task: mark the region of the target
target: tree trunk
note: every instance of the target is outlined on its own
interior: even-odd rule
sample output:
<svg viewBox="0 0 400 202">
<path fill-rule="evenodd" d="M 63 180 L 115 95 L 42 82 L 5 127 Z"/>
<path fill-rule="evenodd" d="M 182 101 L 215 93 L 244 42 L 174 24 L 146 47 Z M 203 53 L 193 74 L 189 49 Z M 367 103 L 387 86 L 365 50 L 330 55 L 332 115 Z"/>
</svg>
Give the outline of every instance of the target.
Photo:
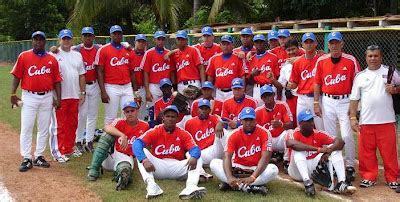
<svg viewBox="0 0 400 202">
<path fill-rule="evenodd" d="M 200 6 L 201 0 L 193 0 L 193 17 L 195 17 L 196 18 L 195 13 L 199 10 Z M 196 20 L 198 19 L 194 19 Z"/>
</svg>

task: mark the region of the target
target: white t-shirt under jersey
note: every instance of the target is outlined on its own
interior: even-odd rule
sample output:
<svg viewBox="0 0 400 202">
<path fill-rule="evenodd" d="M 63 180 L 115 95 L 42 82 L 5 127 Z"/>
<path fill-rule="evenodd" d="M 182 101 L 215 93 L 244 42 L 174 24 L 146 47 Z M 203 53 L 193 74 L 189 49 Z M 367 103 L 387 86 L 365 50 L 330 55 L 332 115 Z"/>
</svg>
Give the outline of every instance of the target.
<svg viewBox="0 0 400 202">
<path fill-rule="evenodd" d="M 61 99 L 79 99 L 80 88 L 79 85 L 79 75 L 85 74 L 86 72 L 82 57 L 80 53 L 72 50 L 68 52 L 64 51 L 59 48 L 59 52 L 57 54 L 53 54 L 56 58 L 59 64 L 60 68 L 60 72 L 63 79 L 61 83 Z"/>
<path fill-rule="evenodd" d="M 374 70 L 369 70 L 368 68 L 363 71 L 358 73 L 355 77 L 350 98 L 350 100 L 360 100 L 361 109 L 360 120 L 360 124 L 379 124 L 390 123 L 395 122 L 395 116 L 393 106 L 393 102 L 391 94 L 387 93 L 385 89 L 385 85 L 387 82 L 388 70 L 389 70 L 387 66 L 381 65 L 380 69 Z M 400 84 L 400 79 L 396 70 L 393 75 L 392 84 Z"/>
<path fill-rule="evenodd" d="M 280 75 L 278 79 L 278 81 L 285 89 L 285 87 L 289 81 L 291 74 L 293 65 L 289 62 L 286 61 L 284 64 L 282 64 L 280 71 Z M 297 88 L 292 90 L 291 91 L 294 96 L 298 96 L 297 92 Z M 285 101 L 286 99 L 285 95 L 284 94 L 282 100 Z"/>
</svg>

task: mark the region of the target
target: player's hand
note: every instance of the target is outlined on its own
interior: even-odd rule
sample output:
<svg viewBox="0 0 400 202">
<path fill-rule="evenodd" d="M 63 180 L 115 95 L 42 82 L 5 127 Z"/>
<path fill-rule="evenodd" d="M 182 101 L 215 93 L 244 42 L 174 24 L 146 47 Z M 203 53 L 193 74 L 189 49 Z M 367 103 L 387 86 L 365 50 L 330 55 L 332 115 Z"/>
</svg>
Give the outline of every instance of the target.
<svg viewBox="0 0 400 202">
<path fill-rule="evenodd" d="M 218 138 L 222 138 L 224 136 L 223 127 L 223 123 L 220 123 L 220 122 L 216 125 L 215 130 L 215 134 Z"/>
<path fill-rule="evenodd" d="M 101 92 L 101 95 L 102 103 L 109 103 L 110 98 L 109 97 L 107 93 L 105 92 Z"/>
<path fill-rule="evenodd" d="M 326 145 L 322 145 L 324 146 L 320 149 L 320 153 L 329 154 L 332 152 L 332 149 Z"/>
<path fill-rule="evenodd" d="M 246 53 L 245 55 L 244 51 L 239 51 L 241 52 L 236 52 L 236 54 L 234 53 L 236 55 L 241 59 L 244 59 L 246 57 Z"/>
<path fill-rule="evenodd" d="M 272 128 L 279 128 L 283 126 L 283 122 L 282 124 L 281 119 L 280 121 L 276 115 L 275 116 L 274 114 L 273 119 L 271 122 Z"/>
<path fill-rule="evenodd" d="M 141 106 L 143 101 L 142 98 L 138 92 L 135 92 L 134 95 L 135 95 L 134 100 L 138 105 L 140 107 Z"/>
<path fill-rule="evenodd" d="M 58 48 L 55 46 L 51 46 L 50 48 L 50 52 L 56 54 L 59 52 Z"/>
<path fill-rule="evenodd" d="M 254 179 L 250 177 L 245 177 L 247 178 L 240 178 L 238 183 L 241 184 L 248 185 L 252 184 L 255 180 Z"/>
<path fill-rule="evenodd" d="M 12 106 L 17 106 L 18 105 L 18 101 L 22 100 L 16 95 L 12 95 L 11 97 L 10 95 L 10 101 Z"/>
<path fill-rule="evenodd" d="M 228 125 L 231 129 L 235 129 L 237 126 L 237 122 L 233 120 L 230 120 L 228 124 Z"/>
<path fill-rule="evenodd" d="M 148 102 L 152 102 L 153 98 L 151 93 L 147 91 L 146 92 L 146 101 Z"/>
<path fill-rule="evenodd" d="M 239 187 L 238 179 L 234 177 L 230 177 L 232 178 L 228 178 L 228 183 L 230 187 L 234 190 L 237 190 Z"/>
<path fill-rule="evenodd" d="M 287 87 L 287 89 L 295 89 L 297 86 L 298 85 L 292 82 L 288 82 Z"/>
<path fill-rule="evenodd" d="M 262 71 L 257 68 L 254 68 L 251 73 L 252 76 L 256 76 L 260 75 L 261 72 Z"/>
<path fill-rule="evenodd" d="M 323 162 L 328 162 L 329 160 L 330 153 L 324 153 L 321 157 L 320 161 Z"/>
<path fill-rule="evenodd" d="M 121 146 L 121 149 L 125 150 L 126 148 L 127 150 L 128 144 L 128 139 L 126 135 L 123 135 L 118 138 L 118 142 Z"/>
<path fill-rule="evenodd" d="M 155 170 L 155 168 L 153 164 L 148 159 L 144 159 L 142 162 L 142 163 L 144 167 L 147 172 L 154 172 Z"/>
<path fill-rule="evenodd" d="M 271 71 L 267 73 L 267 77 L 270 81 L 274 81 L 275 79 L 275 78 L 272 72 Z"/>
<path fill-rule="evenodd" d="M 322 118 L 322 114 L 321 109 L 319 105 L 319 103 L 314 103 L 314 112 L 317 116 Z"/>
<path fill-rule="evenodd" d="M 196 158 L 190 157 L 188 160 L 187 164 L 188 166 L 188 170 L 192 170 L 196 169 L 197 164 L 197 160 Z"/>
<path fill-rule="evenodd" d="M 249 51 L 246 56 L 246 60 L 249 61 L 251 61 L 255 53 L 256 52 L 250 51 Z"/>
<path fill-rule="evenodd" d="M 351 122 L 351 126 L 352 130 L 358 134 L 359 132 L 359 124 L 357 119 L 351 119 L 350 122 Z"/>
<path fill-rule="evenodd" d="M 396 90 L 394 85 L 392 84 L 385 84 L 385 88 L 386 92 L 388 92 L 390 94 L 396 94 Z"/>
<path fill-rule="evenodd" d="M 87 95 L 84 95 L 80 94 L 79 97 L 79 104 L 81 105 L 85 102 L 86 96 Z"/>
<path fill-rule="evenodd" d="M 60 100 L 53 98 L 53 106 L 56 110 L 60 108 L 61 107 L 61 103 Z"/>
</svg>

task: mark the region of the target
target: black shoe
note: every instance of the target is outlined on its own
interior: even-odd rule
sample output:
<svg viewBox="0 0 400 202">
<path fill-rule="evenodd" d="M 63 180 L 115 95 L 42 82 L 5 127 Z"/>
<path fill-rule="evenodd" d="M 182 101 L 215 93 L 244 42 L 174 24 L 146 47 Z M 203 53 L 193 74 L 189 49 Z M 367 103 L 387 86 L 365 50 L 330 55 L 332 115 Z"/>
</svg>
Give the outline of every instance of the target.
<svg viewBox="0 0 400 202">
<path fill-rule="evenodd" d="M 76 142 L 75 145 L 76 149 L 81 153 L 83 154 L 85 151 L 84 144 L 80 142 Z"/>
<path fill-rule="evenodd" d="M 346 167 L 346 182 L 349 183 L 353 182 L 355 179 L 355 169 L 352 167 Z"/>
<path fill-rule="evenodd" d="M 397 186 L 396 192 L 399 193 L 400 193 L 400 186 Z"/>
<path fill-rule="evenodd" d="M 375 185 L 376 183 L 376 182 L 364 179 L 364 180 L 361 181 L 359 186 L 363 188 L 368 188 Z"/>
<path fill-rule="evenodd" d="M 94 150 L 93 141 L 89 141 L 91 142 L 87 142 L 85 148 L 86 151 L 90 152 L 94 152 Z"/>
<path fill-rule="evenodd" d="M 45 160 L 43 156 L 41 156 L 37 157 L 33 162 L 33 165 L 36 166 L 46 168 L 50 167 L 50 164 Z"/>
<path fill-rule="evenodd" d="M 356 192 L 356 187 L 353 186 L 348 184 L 347 182 L 343 181 L 339 182 L 338 182 L 335 187 L 333 191 L 334 193 L 341 194 L 352 194 Z"/>
<path fill-rule="evenodd" d="M 285 160 L 283 162 L 283 169 L 285 174 L 288 174 L 289 161 Z"/>
<path fill-rule="evenodd" d="M 222 182 L 217 186 L 219 186 L 219 190 L 221 191 L 225 191 L 232 190 L 232 189 L 228 183 Z"/>
<path fill-rule="evenodd" d="M 20 173 L 21 172 L 24 172 L 32 168 L 33 167 L 32 160 L 27 158 L 24 158 L 19 168 Z"/>
<path fill-rule="evenodd" d="M 400 184 L 395 181 L 387 183 L 387 186 L 392 189 L 396 190 L 399 186 L 399 185 Z"/>
<path fill-rule="evenodd" d="M 251 185 L 247 191 L 248 193 L 255 194 L 259 194 L 264 195 L 264 196 L 268 194 L 268 189 L 264 186 L 258 186 L 252 185 L 252 187 Z"/>
<path fill-rule="evenodd" d="M 310 180 L 308 180 L 304 182 L 305 192 L 307 196 L 311 196 L 311 197 L 315 196 L 315 190 L 314 183 Z"/>
</svg>

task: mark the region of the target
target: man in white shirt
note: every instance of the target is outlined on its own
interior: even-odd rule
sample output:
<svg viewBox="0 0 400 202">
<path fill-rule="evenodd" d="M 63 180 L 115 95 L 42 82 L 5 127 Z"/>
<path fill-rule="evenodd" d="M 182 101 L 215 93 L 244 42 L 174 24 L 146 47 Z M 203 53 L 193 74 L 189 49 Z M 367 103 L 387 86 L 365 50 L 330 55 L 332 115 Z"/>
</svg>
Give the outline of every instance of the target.
<svg viewBox="0 0 400 202">
<path fill-rule="evenodd" d="M 61 107 L 53 112 L 51 119 L 50 132 L 50 145 L 51 153 L 54 159 L 59 162 L 64 162 L 68 161 L 68 156 L 74 154 L 74 147 L 78 122 L 78 109 L 80 104 L 84 103 L 86 94 L 85 89 L 86 85 L 85 76 L 86 71 L 81 54 L 76 51 L 72 51 L 73 39 L 72 31 L 65 29 L 60 31 L 59 36 L 60 47 L 58 53 L 54 55 L 59 63 L 61 75 L 63 79 L 61 83 Z"/>
<path fill-rule="evenodd" d="M 370 45 L 366 51 L 366 60 L 368 68 L 356 75 L 350 98 L 350 116 L 352 129 L 356 132 L 359 132 L 359 170 L 362 180 L 359 187 L 369 188 L 375 184 L 378 174 L 378 163 L 376 155 L 376 149 L 378 148 L 383 160 L 385 173 L 384 174 L 387 185 L 392 189 L 396 189 L 399 185 L 397 181 L 398 173 L 398 160 L 396 144 L 396 134 L 395 115 L 393 107 L 393 102 L 391 94 L 398 93 L 400 88 L 394 86 L 400 84 L 400 78 L 397 72 L 394 70 L 392 77 L 389 73 L 389 67 L 382 65 L 382 52 L 379 47 L 375 45 Z M 360 120 L 358 121 L 356 115 L 359 102 L 361 106 Z"/>
</svg>

